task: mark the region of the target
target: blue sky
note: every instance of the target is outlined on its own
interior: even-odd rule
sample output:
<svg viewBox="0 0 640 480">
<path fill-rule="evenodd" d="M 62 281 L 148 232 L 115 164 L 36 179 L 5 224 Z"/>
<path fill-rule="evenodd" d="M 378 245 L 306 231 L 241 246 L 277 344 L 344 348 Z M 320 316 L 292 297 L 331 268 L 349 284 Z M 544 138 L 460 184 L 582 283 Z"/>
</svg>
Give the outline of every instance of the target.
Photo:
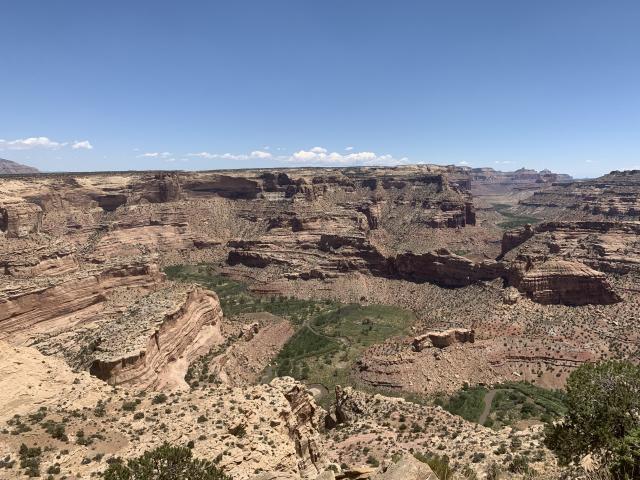
<svg viewBox="0 0 640 480">
<path fill-rule="evenodd" d="M 614 169 L 640 168 L 640 1 L 552 0 L 381 1 L 372 0 L 82 1 L 2 0 L 0 10 L 0 157 L 28 163 L 44 170 L 205 169 L 292 165 L 332 165 L 419 162 L 492 167 L 510 171 L 523 166 L 593 177 Z"/>
</svg>

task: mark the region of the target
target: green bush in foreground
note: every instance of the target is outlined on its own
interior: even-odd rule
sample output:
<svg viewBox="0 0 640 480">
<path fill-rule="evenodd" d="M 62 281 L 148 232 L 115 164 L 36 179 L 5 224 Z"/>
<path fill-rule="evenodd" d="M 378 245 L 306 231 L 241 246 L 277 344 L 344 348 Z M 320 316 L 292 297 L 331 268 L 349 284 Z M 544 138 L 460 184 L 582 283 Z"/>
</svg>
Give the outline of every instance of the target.
<svg viewBox="0 0 640 480">
<path fill-rule="evenodd" d="M 587 454 L 593 454 L 606 465 L 610 466 L 614 478 L 621 479 L 637 478 L 638 462 L 640 458 L 640 368 L 628 362 L 611 360 L 595 364 L 586 364 L 572 372 L 567 382 L 567 413 L 561 421 L 547 426 L 545 434 L 545 443 L 556 452 L 561 463 L 577 462 Z"/>
<path fill-rule="evenodd" d="M 146 452 L 140 457 L 128 460 L 126 465 L 122 463 L 112 463 L 103 475 L 105 480 L 231 480 L 231 477 L 227 476 L 212 462 L 192 458 L 192 454 L 190 448 L 170 445 L 166 443 L 154 450 Z"/>
</svg>

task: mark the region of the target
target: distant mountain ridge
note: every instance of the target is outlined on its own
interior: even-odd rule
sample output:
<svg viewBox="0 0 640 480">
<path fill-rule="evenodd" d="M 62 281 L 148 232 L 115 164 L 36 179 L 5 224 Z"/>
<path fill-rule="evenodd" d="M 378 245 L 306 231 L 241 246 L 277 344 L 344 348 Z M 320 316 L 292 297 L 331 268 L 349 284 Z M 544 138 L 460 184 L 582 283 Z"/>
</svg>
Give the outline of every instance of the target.
<svg viewBox="0 0 640 480">
<path fill-rule="evenodd" d="M 16 174 L 37 173 L 40 171 L 36 168 L 21 164 L 13 161 L 0 158 L 0 174 Z"/>
</svg>

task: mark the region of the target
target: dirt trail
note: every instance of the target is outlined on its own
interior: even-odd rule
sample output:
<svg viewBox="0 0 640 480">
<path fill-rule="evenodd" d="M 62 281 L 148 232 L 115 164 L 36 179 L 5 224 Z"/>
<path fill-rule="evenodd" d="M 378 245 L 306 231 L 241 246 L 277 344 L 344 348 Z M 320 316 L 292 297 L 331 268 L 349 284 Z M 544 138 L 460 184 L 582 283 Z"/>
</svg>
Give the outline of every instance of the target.
<svg viewBox="0 0 640 480">
<path fill-rule="evenodd" d="M 491 390 L 484 396 L 484 408 L 478 420 L 479 425 L 483 425 L 487 419 L 491 409 L 492 402 L 496 394 L 496 390 Z"/>
</svg>

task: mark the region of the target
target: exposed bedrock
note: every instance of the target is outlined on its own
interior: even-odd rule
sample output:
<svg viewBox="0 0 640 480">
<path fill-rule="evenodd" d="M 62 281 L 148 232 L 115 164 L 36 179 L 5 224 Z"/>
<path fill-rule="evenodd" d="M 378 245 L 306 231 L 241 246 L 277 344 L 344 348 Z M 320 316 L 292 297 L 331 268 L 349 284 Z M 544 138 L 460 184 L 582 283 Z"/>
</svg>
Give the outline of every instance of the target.
<svg viewBox="0 0 640 480">
<path fill-rule="evenodd" d="M 544 211 L 559 218 L 570 220 L 577 218 L 603 220 L 608 218 L 620 220 L 637 220 L 640 215 L 640 170 L 630 170 L 626 171 L 613 171 L 599 178 L 555 185 L 551 188 L 539 192 L 519 202 L 523 208 L 529 209 L 533 208 Z"/>
<path fill-rule="evenodd" d="M 19 238 L 28 236 L 30 234 L 39 232 L 42 225 L 42 208 L 33 203 L 23 202 L 15 202 L 13 203 L 0 203 L 0 235 L 3 234 L 10 238 Z"/>
<path fill-rule="evenodd" d="M 315 475 L 327 465 L 320 436 L 318 432 L 322 427 L 327 412 L 315 404 L 313 397 L 305 386 L 291 382 L 291 377 L 286 377 L 272 381 L 273 386 L 292 384 L 284 395 L 291 407 L 291 412 L 282 412 L 281 417 L 292 441 L 294 442 L 298 461 L 298 469 L 303 477 Z"/>
<path fill-rule="evenodd" d="M 186 288 L 175 288 L 162 289 L 153 293 L 137 302 L 128 309 L 117 322 L 109 322 L 100 330 L 94 355 L 94 359 L 89 368 L 90 373 L 113 385 L 122 384 L 130 384 L 140 387 L 158 386 L 158 383 L 166 380 L 162 376 L 170 376 L 169 368 L 171 363 L 181 361 L 188 365 L 196 353 L 194 347 L 197 338 L 205 326 L 218 324 L 222 318 L 222 312 L 217 295 L 213 292 L 192 286 Z"/>
<path fill-rule="evenodd" d="M 120 287 L 146 288 L 155 284 L 163 277 L 156 265 L 140 261 L 124 264 L 106 265 L 102 270 L 79 272 L 68 277 L 44 278 L 34 281 L 23 281 L 5 284 L 0 291 L 0 338 L 31 329 L 38 324 L 67 317 L 104 301 L 111 290 Z"/>
<path fill-rule="evenodd" d="M 519 259 L 506 261 L 490 261 L 476 262 L 443 249 L 419 254 L 407 252 L 386 258 L 364 239 L 348 238 L 337 236 L 323 235 L 319 244 L 311 244 L 299 254 L 293 246 L 289 251 L 272 244 L 261 244 L 257 242 L 233 242 L 228 258 L 228 264 L 262 268 L 273 266 L 284 270 L 284 276 L 304 279 L 334 277 L 344 272 L 357 271 L 374 275 L 420 283 L 427 282 L 450 288 L 464 287 L 480 281 L 504 280 L 506 286 L 513 286 L 532 300 L 540 303 L 573 305 L 594 304 L 608 304 L 620 301 L 620 297 L 614 292 L 605 275 L 579 262 L 562 261 L 543 259 L 533 262 Z M 314 264 L 309 261 L 309 256 L 313 256 Z"/>
<path fill-rule="evenodd" d="M 441 332 L 431 332 L 415 337 L 412 342 L 412 348 L 418 352 L 428 347 L 445 348 L 456 343 L 474 343 L 475 339 L 475 332 L 472 330 L 461 328 L 457 328 L 453 329 L 449 329 Z"/>
<path fill-rule="evenodd" d="M 503 234 L 501 248 L 501 257 L 513 249 L 519 246 L 533 236 L 535 233 L 531 225 L 528 224 L 520 228 L 508 231 Z"/>
<path fill-rule="evenodd" d="M 503 240 L 503 252 L 501 256 L 504 261 L 514 265 L 516 274 L 514 284 L 519 283 L 525 272 L 530 272 L 549 260 L 558 259 L 585 265 L 598 272 L 611 273 L 621 275 L 640 272 L 640 244 L 637 239 L 640 234 L 640 222 L 579 221 L 575 222 L 545 222 L 530 228 L 518 229 L 505 233 Z M 578 282 L 589 280 L 590 284 L 607 282 L 601 275 L 579 269 L 573 269 Z M 562 277 L 556 267 L 544 274 Z M 529 276 L 537 276 L 538 273 L 531 272 Z M 564 271 L 572 271 L 565 267 Z"/>
<path fill-rule="evenodd" d="M 4 252 L 0 253 L 0 273 L 15 278 L 32 278 L 40 276 L 54 276 L 74 272 L 78 267 L 78 262 L 75 254 L 76 247 L 66 242 L 45 239 L 35 245 L 31 243 L 27 245 L 22 244 L 12 245 L 5 245 Z"/>
<path fill-rule="evenodd" d="M 487 261 L 477 263 L 464 257 L 454 254 L 445 249 L 440 249 L 436 251 L 419 254 L 408 252 L 398 255 L 390 260 L 392 275 L 402 279 L 419 283 L 428 282 L 447 287 L 463 287 L 479 281 L 490 280 L 508 277 L 508 269 L 501 262 Z"/>
<path fill-rule="evenodd" d="M 597 271 L 579 262 L 556 259 L 551 259 L 526 271 L 516 270 L 512 278 L 513 285 L 530 298 L 538 303 L 549 304 L 581 305 L 588 304 L 610 304 L 619 302 L 621 298 L 613 289 L 607 280 L 605 274 Z"/>
</svg>

